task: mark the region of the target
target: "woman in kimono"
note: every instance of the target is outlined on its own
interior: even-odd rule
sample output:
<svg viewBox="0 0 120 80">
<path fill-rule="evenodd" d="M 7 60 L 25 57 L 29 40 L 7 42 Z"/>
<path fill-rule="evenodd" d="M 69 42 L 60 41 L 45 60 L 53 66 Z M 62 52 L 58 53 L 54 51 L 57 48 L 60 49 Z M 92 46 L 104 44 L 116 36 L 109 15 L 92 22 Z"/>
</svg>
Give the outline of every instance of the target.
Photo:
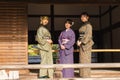
<svg viewBox="0 0 120 80">
<path fill-rule="evenodd" d="M 39 55 L 40 53 L 41 60 L 41 64 L 53 64 L 52 49 L 52 44 L 51 35 L 47 28 L 46 27 L 47 23 L 48 25 L 48 17 L 46 16 L 42 16 L 40 19 L 40 25 L 37 31 L 36 40 L 38 43 L 38 47 L 40 50 Z M 39 73 L 39 77 L 42 78 L 47 78 L 48 77 L 53 78 L 53 69 L 40 69 Z"/>
<path fill-rule="evenodd" d="M 91 52 L 92 46 L 94 43 L 92 39 L 92 26 L 90 22 L 89 21 L 89 17 L 88 13 L 84 12 L 81 14 L 81 20 L 83 23 L 83 24 L 79 29 L 79 37 L 77 41 L 77 45 L 79 46 L 79 51 L 80 49 L 79 53 L 79 57 L 80 61 L 79 59 L 80 63 L 84 63 L 82 64 L 87 63 L 89 63 L 87 64 L 91 63 Z M 90 77 L 91 72 L 90 69 L 91 68 L 83 68 L 81 69 L 80 70 L 80 77 Z"/>
<path fill-rule="evenodd" d="M 71 25 L 72 27 L 74 23 L 71 19 L 67 19 L 65 22 L 65 28 L 67 28 L 63 31 L 61 33 L 59 37 L 59 40 L 58 40 L 60 48 L 59 54 L 60 64 L 73 64 L 74 60 L 73 59 L 73 53 L 74 49 L 73 46 L 75 42 L 75 34 L 73 30 L 71 29 Z M 62 73 L 63 71 L 63 77 L 66 78 L 73 78 L 74 76 L 74 69 L 63 69 Z"/>
</svg>

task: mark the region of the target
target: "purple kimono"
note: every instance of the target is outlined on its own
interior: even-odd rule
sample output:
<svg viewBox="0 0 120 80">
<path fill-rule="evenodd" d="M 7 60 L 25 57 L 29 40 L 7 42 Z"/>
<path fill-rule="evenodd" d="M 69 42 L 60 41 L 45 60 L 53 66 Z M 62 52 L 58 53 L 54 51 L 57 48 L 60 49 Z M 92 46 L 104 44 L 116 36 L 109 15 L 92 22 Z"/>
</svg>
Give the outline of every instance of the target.
<svg viewBox="0 0 120 80">
<path fill-rule="evenodd" d="M 74 60 L 73 59 L 73 50 L 74 50 L 73 46 L 75 42 L 75 34 L 73 30 L 71 29 L 67 30 L 66 32 L 66 30 L 62 31 L 59 37 L 59 41 L 58 39 L 59 43 L 59 45 L 64 45 L 65 46 L 65 50 L 60 49 L 59 54 L 60 64 L 73 64 Z M 66 78 L 73 78 L 74 76 L 74 69 L 63 69 L 63 77 Z"/>
</svg>

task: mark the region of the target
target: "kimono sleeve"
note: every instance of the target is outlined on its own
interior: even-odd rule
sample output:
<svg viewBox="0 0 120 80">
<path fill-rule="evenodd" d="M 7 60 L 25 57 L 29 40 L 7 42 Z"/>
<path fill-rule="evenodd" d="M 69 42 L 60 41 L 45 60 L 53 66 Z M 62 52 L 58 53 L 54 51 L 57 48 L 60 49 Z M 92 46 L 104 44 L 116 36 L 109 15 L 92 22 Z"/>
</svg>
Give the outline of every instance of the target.
<svg viewBox="0 0 120 80">
<path fill-rule="evenodd" d="M 58 40 L 59 45 L 62 45 L 62 41 L 61 40 L 62 36 L 62 32 L 61 32 L 59 37 Z"/>
<path fill-rule="evenodd" d="M 72 46 L 73 48 L 73 46 L 75 42 L 75 33 L 73 32 L 71 32 L 70 37 L 68 38 L 70 38 L 67 44 L 64 45 L 66 49 L 68 49 L 69 50 Z"/>
</svg>

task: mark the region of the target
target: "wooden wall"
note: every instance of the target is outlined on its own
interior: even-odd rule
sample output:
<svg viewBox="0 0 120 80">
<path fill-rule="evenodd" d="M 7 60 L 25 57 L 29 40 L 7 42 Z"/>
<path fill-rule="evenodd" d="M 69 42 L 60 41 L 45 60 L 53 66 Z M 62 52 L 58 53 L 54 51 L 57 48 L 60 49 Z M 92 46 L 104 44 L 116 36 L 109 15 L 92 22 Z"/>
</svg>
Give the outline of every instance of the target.
<svg viewBox="0 0 120 80">
<path fill-rule="evenodd" d="M 28 38 L 27 33 L 27 5 L 22 3 L 10 3 L 4 2 L 6 3 L 0 3 L 0 65 L 7 65 L 5 64 L 12 65 L 16 64 L 21 65 L 29 64 L 28 63 L 27 46 L 28 43 L 27 36 Z"/>
<path fill-rule="evenodd" d="M 106 5 L 106 8 L 104 7 L 101 8 L 102 14 L 106 12 L 106 14 L 104 14 L 101 18 L 101 27 L 104 31 L 103 36 L 102 34 L 103 38 L 103 44 L 102 42 L 103 48 L 118 49 L 120 48 L 120 36 L 119 38 L 120 30 L 119 26 L 120 24 L 120 10 L 119 12 L 120 7 L 118 4 L 116 7 L 114 6 L 109 6 L 107 7 Z M 120 54 L 119 52 L 117 53 L 104 53 L 103 57 L 103 61 L 106 62 L 120 62 Z M 111 8 L 115 7 L 114 9 Z M 110 11 L 107 11 L 108 10 Z"/>
</svg>

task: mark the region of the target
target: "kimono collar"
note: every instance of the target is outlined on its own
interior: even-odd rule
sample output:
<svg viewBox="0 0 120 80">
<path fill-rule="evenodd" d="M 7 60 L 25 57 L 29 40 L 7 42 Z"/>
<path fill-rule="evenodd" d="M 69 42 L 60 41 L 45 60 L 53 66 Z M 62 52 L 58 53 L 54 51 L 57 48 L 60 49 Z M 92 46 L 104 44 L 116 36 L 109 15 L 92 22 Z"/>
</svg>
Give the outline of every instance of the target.
<svg viewBox="0 0 120 80">
<path fill-rule="evenodd" d="M 72 28 L 67 29 L 65 30 L 66 32 L 70 30 Z"/>
<path fill-rule="evenodd" d="M 83 21 L 83 25 L 86 25 L 91 23 L 88 21 L 84 22 Z"/>
<path fill-rule="evenodd" d="M 47 25 L 44 25 L 40 24 L 40 28 L 41 27 L 47 28 Z"/>
</svg>

